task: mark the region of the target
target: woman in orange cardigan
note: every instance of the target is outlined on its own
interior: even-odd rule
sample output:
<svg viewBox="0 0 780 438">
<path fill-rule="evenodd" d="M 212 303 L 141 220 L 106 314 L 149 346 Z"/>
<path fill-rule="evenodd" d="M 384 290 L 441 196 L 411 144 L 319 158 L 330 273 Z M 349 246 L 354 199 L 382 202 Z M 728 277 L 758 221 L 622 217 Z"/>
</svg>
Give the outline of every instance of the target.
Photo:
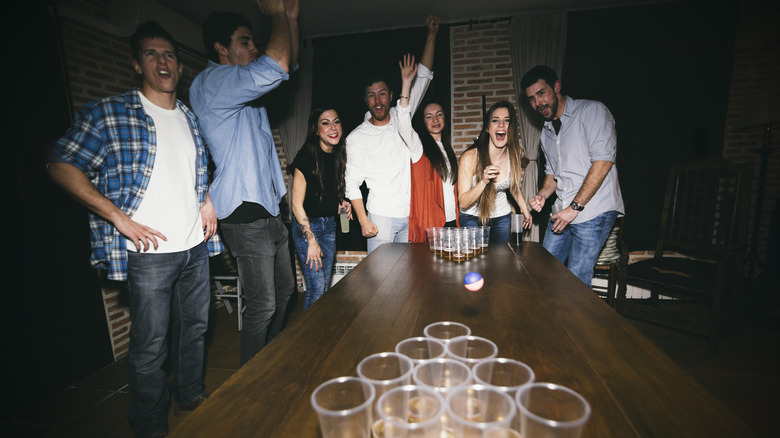
<svg viewBox="0 0 780 438">
<path fill-rule="evenodd" d="M 409 225 L 409 242 L 426 242 L 426 227 L 458 227 L 457 180 L 458 170 L 456 157 L 450 143 L 445 114 L 441 105 L 435 102 L 423 104 L 414 117 L 413 122 L 408 106 L 408 99 L 403 98 L 408 95 L 416 69 L 413 59 L 408 57 L 401 63 L 402 89 L 398 107 L 399 123 L 399 134 L 412 149 L 412 142 L 422 143 L 423 156 L 415 163 L 411 163 L 411 195 Z"/>
</svg>

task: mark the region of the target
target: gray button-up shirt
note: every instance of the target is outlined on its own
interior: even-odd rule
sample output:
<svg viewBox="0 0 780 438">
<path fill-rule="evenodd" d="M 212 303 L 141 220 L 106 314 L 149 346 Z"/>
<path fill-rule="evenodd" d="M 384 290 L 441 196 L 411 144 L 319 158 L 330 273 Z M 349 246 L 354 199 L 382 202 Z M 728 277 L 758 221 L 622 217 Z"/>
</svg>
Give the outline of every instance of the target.
<svg viewBox="0 0 780 438">
<path fill-rule="evenodd" d="M 603 103 L 589 100 L 576 100 L 567 96 L 563 114 L 560 119 L 562 123 L 560 132 L 557 136 L 550 120 L 545 122 L 541 137 L 543 151 L 547 161 L 545 173 L 554 176 L 557 183 L 556 192 L 558 198 L 554 207 L 554 211 L 559 211 L 569 205 L 579 191 L 591 166 L 593 161 L 606 161 L 615 162 L 616 152 L 616 135 L 614 119 L 610 112 Z M 616 167 L 613 164 L 601 186 L 572 223 L 582 223 L 606 212 L 618 211 L 621 216 L 625 213 Z"/>
</svg>

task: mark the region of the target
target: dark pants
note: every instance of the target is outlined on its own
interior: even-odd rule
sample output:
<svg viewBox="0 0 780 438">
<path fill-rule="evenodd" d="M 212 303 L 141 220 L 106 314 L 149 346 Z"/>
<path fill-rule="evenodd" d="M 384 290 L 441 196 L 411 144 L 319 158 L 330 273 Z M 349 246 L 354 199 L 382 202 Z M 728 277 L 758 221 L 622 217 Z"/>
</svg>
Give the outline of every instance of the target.
<svg viewBox="0 0 780 438">
<path fill-rule="evenodd" d="M 129 367 L 131 398 L 128 417 L 137 436 L 141 437 L 168 430 L 167 418 L 169 399 L 167 372 L 162 368 L 168 353 L 167 337 L 170 322 L 171 324 L 171 368 L 175 376 L 172 385 L 175 403 L 188 404 L 204 394 L 204 335 L 207 329 L 210 298 L 208 251 L 204 242 L 189 250 L 173 253 L 152 254 L 128 252 L 127 280 L 131 325 L 128 363 Z"/>
<path fill-rule="evenodd" d="M 235 257 L 245 305 L 241 338 L 240 362 L 242 366 L 281 331 L 288 302 L 294 290 L 295 280 L 292 272 L 287 228 L 279 216 L 260 219 L 249 223 L 237 224 L 221 223 L 221 234 L 231 253 Z"/>
</svg>

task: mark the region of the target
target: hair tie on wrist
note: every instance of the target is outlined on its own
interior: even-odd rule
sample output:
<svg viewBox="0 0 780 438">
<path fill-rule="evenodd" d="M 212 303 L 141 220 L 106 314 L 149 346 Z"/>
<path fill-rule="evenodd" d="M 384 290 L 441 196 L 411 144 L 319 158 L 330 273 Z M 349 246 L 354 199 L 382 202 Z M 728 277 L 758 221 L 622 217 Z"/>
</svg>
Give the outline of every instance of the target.
<svg viewBox="0 0 780 438">
<path fill-rule="evenodd" d="M 401 99 L 405 99 L 410 100 L 410 97 L 408 96 L 401 96 L 403 95 L 399 96 Z"/>
</svg>

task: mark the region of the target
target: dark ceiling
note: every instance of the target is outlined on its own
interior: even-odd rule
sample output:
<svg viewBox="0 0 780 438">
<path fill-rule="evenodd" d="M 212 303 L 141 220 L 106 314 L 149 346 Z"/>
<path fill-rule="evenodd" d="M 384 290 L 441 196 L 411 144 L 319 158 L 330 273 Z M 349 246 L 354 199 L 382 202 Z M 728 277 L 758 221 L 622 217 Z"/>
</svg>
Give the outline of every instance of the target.
<svg viewBox="0 0 780 438">
<path fill-rule="evenodd" d="M 403 0 L 381 1 L 357 0 L 301 0 L 299 23 L 301 37 L 308 37 L 364 32 L 422 25 L 425 15 L 432 14 L 438 15 L 443 23 L 455 23 L 506 16 L 519 13 L 560 9 L 586 9 L 660 2 L 651 0 L 490 0 L 484 1 L 462 0 Z M 155 0 L 160 4 L 200 26 L 208 14 L 215 9 L 237 12 L 247 17 L 257 28 L 264 23 L 263 17 L 254 1 L 247 0 Z"/>
</svg>

